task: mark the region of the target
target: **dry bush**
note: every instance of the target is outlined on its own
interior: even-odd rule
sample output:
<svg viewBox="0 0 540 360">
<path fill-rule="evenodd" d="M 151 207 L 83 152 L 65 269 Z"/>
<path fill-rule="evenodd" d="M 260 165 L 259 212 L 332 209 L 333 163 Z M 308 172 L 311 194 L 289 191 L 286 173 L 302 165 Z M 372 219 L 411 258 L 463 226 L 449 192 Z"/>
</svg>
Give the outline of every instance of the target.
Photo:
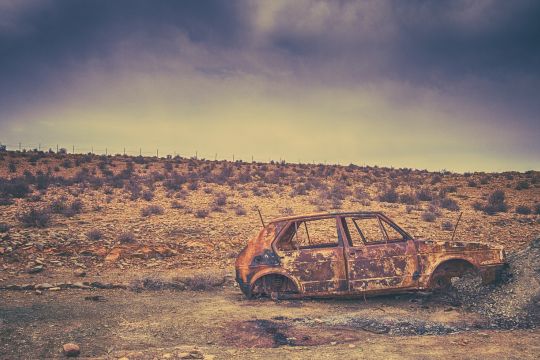
<svg viewBox="0 0 540 360">
<path fill-rule="evenodd" d="M 125 244 L 135 243 L 136 242 L 136 238 L 134 234 L 132 232 L 128 231 L 120 233 L 117 237 L 117 239 L 120 243 Z"/>
<path fill-rule="evenodd" d="M 32 208 L 31 210 L 21 212 L 16 215 L 17 219 L 26 227 L 35 227 L 44 228 L 48 226 L 51 219 L 51 215 L 50 210 L 45 208 L 43 209 Z"/>
<path fill-rule="evenodd" d="M 517 190 L 522 190 L 529 189 L 530 187 L 530 185 L 528 181 L 524 180 L 518 182 L 515 188 Z"/>
<path fill-rule="evenodd" d="M 431 211 L 428 210 L 428 211 L 423 212 L 421 216 L 422 220 L 426 221 L 427 222 L 434 222 L 436 219 L 436 214 Z"/>
<path fill-rule="evenodd" d="M 454 199 L 448 198 L 444 198 L 440 200 L 440 207 L 452 211 L 459 211 L 460 209 L 459 205 L 457 203 Z"/>
<path fill-rule="evenodd" d="M 205 209 L 198 209 L 195 213 L 195 217 L 198 218 L 205 218 L 209 215 L 209 211 Z"/>
<path fill-rule="evenodd" d="M 141 214 L 143 217 L 147 217 L 153 215 L 162 215 L 164 212 L 164 208 L 159 205 L 153 204 L 145 207 L 141 210 Z"/>
<path fill-rule="evenodd" d="M 5 233 L 9 231 L 10 227 L 7 223 L 5 223 L 1 222 L 0 225 L 0 233 Z"/>
<path fill-rule="evenodd" d="M 408 193 L 410 194 L 400 194 L 399 197 L 399 202 L 403 204 L 410 205 L 414 205 L 418 203 L 418 201 L 415 195 L 416 194 L 412 194 Z"/>
<path fill-rule="evenodd" d="M 399 198 L 399 194 L 392 188 L 387 188 L 380 194 L 378 198 L 380 202 L 394 203 L 398 202 Z"/>
<path fill-rule="evenodd" d="M 516 207 L 515 212 L 518 214 L 524 215 L 528 215 L 532 213 L 532 211 L 530 207 L 522 205 L 520 205 Z"/>
<path fill-rule="evenodd" d="M 177 200 L 173 200 L 171 203 L 171 208 L 176 209 L 183 209 L 184 207 L 184 205 L 178 201 Z"/>
<path fill-rule="evenodd" d="M 103 235 L 102 231 L 101 231 L 98 229 L 93 229 L 89 231 L 86 233 L 88 239 L 91 240 L 96 241 L 102 239 Z"/>
<path fill-rule="evenodd" d="M 445 231 L 453 231 L 454 227 L 453 223 L 449 221 L 444 221 L 441 225 L 441 229 Z"/>
<path fill-rule="evenodd" d="M 150 190 L 145 190 L 142 194 L 142 199 L 146 201 L 151 201 L 154 197 L 154 193 Z"/>
<path fill-rule="evenodd" d="M 247 213 L 245 208 L 241 205 L 237 205 L 235 208 L 235 214 L 239 216 L 243 216 Z"/>
<path fill-rule="evenodd" d="M 217 194 L 214 200 L 214 204 L 219 207 L 225 206 L 227 202 L 227 196 L 225 193 L 221 192 L 222 193 Z"/>
<path fill-rule="evenodd" d="M 535 203 L 534 210 L 534 214 L 539 215 L 540 215 L 540 203 L 536 204 Z"/>
<path fill-rule="evenodd" d="M 430 189 L 424 188 L 419 189 L 421 190 L 416 191 L 416 196 L 417 200 L 422 201 L 432 201 L 434 198 L 434 196 Z"/>
<path fill-rule="evenodd" d="M 500 190 L 496 190 L 489 196 L 487 204 L 483 207 L 483 211 L 487 214 L 491 215 L 495 214 L 499 212 L 505 212 L 508 210 L 508 206 L 505 200 L 505 195 L 504 191 Z"/>
</svg>

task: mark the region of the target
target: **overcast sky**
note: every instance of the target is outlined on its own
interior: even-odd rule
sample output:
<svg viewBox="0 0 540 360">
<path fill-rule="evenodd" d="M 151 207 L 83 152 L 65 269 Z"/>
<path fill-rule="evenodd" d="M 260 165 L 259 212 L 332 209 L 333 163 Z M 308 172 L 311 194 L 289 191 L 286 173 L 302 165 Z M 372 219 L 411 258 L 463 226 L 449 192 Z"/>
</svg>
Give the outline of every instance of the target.
<svg viewBox="0 0 540 360">
<path fill-rule="evenodd" d="M 540 1 L 381 1 L 319 1 L 303 0 L 241 1 L 35 0 L 0 0 L 0 143 L 57 145 L 87 151 L 108 148 L 108 152 L 133 151 L 169 153 L 202 157 L 252 160 L 284 159 L 291 162 L 319 162 L 453 170 L 458 171 L 485 170 L 491 171 L 540 169 Z"/>
</svg>

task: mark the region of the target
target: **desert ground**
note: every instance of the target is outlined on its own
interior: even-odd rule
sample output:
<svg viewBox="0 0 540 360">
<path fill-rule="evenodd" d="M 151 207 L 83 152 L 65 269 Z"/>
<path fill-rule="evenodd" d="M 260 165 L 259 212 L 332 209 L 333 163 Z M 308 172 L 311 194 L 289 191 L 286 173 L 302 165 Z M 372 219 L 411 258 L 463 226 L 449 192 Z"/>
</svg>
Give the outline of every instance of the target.
<svg viewBox="0 0 540 360">
<path fill-rule="evenodd" d="M 126 359 L 183 358 L 344 358 L 507 358 L 512 359 L 537 358 L 540 347 L 540 231 L 540 172 L 466 173 L 386 168 L 373 166 L 236 162 L 174 157 L 164 158 L 0 151 L 0 359 L 63 358 L 62 345 L 71 342 L 80 345 L 80 358 Z M 369 210 L 383 212 L 416 238 L 450 240 L 459 213 L 463 214 L 454 239 L 503 245 L 509 255 L 510 270 L 503 282 L 479 289 L 457 288 L 453 295 L 409 294 L 359 299 L 283 301 L 245 299 L 234 282 L 234 257 L 261 228 L 257 208 L 266 220 L 284 215 L 319 212 Z"/>
</svg>

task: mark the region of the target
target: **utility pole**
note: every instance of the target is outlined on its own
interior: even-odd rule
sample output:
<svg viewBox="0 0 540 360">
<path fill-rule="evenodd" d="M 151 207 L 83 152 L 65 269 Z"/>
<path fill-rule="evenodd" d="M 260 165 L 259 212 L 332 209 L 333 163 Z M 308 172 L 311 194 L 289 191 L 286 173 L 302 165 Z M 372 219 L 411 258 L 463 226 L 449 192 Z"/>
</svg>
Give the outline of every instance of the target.
<svg viewBox="0 0 540 360">
<path fill-rule="evenodd" d="M 21 146 L 21 142 L 19 142 L 19 151 L 21 151 L 22 147 Z"/>
<path fill-rule="evenodd" d="M 126 153 L 125 147 L 124 146 L 123 154 L 125 157 Z"/>
<path fill-rule="evenodd" d="M 107 150 L 109 149 L 105 148 L 105 155 L 107 156 L 108 155 L 108 151 Z"/>
<path fill-rule="evenodd" d="M 139 156 L 142 156 L 142 148 L 140 148 Z"/>
<path fill-rule="evenodd" d="M 72 145 L 72 152 L 74 155 L 75 151 L 75 147 L 76 146 Z"/>
<path fill-rule="evenodd" d="M 56 153 L 60 152 L 59 151 L 59 146 L 57 143 L 56 148 Z"/>
<path fill-rule="evenodd" d="M 156 157 L 160 158 L 159 157 L 159 149 L 157 149 L 156 152 Z"/>
</svg>

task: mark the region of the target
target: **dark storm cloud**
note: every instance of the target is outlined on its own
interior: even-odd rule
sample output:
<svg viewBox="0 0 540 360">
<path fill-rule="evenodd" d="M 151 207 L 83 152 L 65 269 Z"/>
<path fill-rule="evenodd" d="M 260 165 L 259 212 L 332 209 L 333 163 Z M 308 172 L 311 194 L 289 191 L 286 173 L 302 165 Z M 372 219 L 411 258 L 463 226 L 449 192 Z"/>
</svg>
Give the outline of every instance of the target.
<svg viewBox="0 0 540 360">
<path fill-rule="evenodd" d="M 141 51 L 161 53 L 168 51 L 162 45 L 172 33 L 181 33 L 194 43 L 204 43 L 210 46 L 236 46 L 243 33 L 244 20 L 237 8 L 240 4 L 224 1 L 178 1 L 98 0 L 94 1 L 66 0 L 58 1 L 15 2 L 5 8 L 6 13 L 0 15 L 0 106 L 4 110 L 22 105 L 31 105 L 52 92 L 61 90 L 66 80 L 65 76 L 79 69 L 80 65 L 94 59 L 105 61 L 115 53 L 118 46 L 125 40 L 134 41 Z"/>
<path fill-rule="evenodd" d="M 129 41 L 134 52 L 128 60 L 135 62 L 141 53 L 182 54 L 174 37 L 181 33 L 190 42 L 219 53 L 220 49 L 234 49 L 237 58 L 215 59 L 215 66 L 190 64 L 207 76 L 233 76 L 247 66 L 266 75 L 286 69 L 298 82 L 319 82 L 342 86 L 387 80 L 419 87 L 434 88 L 518 113 L 530 125 L 536 126 L 536 114 L 540 110 L 536 95 L 540 89 L 540 1 L 290 1 L 277 6 L 271 1 L 142 1 L 136 0 L 97 1 L 61 0 L 13 2 L 4 25 L 0 14 L 0 110 L 4 112 L 40 102 L 48 102 L 48 97 L 69 89 L 69 76 L 83 68 L 85 63 L 97 59 L 104 65 L 112 58 L 122 44 Z M 260 24 L 259 18 L 268 17 L 268 11 L 273 11 L 270 22 Z M 251 58 L 252 63 L 245 63 L 246 54 Z"/>
</svg>

